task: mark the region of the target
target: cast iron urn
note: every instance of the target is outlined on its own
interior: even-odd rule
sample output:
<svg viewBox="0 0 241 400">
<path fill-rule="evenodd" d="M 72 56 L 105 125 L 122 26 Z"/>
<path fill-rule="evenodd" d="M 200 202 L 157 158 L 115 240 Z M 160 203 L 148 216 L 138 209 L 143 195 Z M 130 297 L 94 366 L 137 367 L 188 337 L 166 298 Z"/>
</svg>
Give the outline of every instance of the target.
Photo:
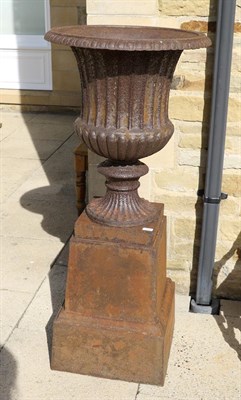
<svg viewBox="0 0 241 400">
<path fill-rule="evenodd" d="M 54 323 L 51 367 L 55 369 L 116 379 L 154 384 L 164 384 L 172 338 L 174 322 L 174 284 L 166 275 L 166 218 L 163 213 L 163 205 L 149 202 L 138 195 L 139 178 L 148 172 L 148 167 L 139 160 L 160 151 L 171 138 L 174 128 L 168 117 L 168 107 L 170 87 L 176 65 L 183 50 L 210 46 L 210 40 L 200 33 L 171 29 L 147 27 L 74 26 L 53 28 L 44 37 L 51 42 L 70 46 L 76 58 L 80 74 L 82 103 L 80 115 L 75 124 L 75 130 L 90 150 L 107 159 L 98 166 L 98 171 L 106 177 L 106 195 L 92 200 L 75 224 L 75 232 L 71 240 L 65 303 Z"/>
<path fill-rule="evenodd" d="M 209 45 L 209 39 L 202 34 L 172 29 L 145 27 L 77 26 L 54 28 L 46 34 L 45 38 L 53 42 L 71 46 L 77 60 L 82 86 L 82 98 L 81 115 L 77 120 L 75 126 L 77 132 L 90 150 L 108 159 L 100 165 L 98 169 L 100 173 L 106 176 L 107 194 L 102 198 L 92 200 L 86 209 L 88 216 L 95 221 L 108 225 L 119 226 L 131 226 L 143 224 L 154 220 L 157 216 L 158 210 L 155 206 L 138 196 L 139 178 L 148 172 L 147 166 L 137 160 L 151 155 L 162 149 L 173 135 L 174 127 L 168 117 L 168 107 L 170 87 L 175 68 L 183 49 L 205 47 Z"/>
</svg>

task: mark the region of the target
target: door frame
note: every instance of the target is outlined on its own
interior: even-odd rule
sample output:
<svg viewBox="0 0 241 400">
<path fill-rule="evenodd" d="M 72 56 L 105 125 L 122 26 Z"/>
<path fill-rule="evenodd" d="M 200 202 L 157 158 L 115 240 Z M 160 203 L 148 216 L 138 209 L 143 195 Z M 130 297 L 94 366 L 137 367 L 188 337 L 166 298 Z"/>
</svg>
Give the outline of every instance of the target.
<svg viewBox="0 0 241 400">
<path fill-rule="evenodd" d="M 44 40 L 44 35 L 0 35 L 0 57 L 1 61 L 0 66 L 0 87 L 3 89 L 15 89 L 38 90 L 52 90 L 52 73 L 51 50 L 51 44 Z M 50 29 L 50 0 L 44 0 L 45 20 L 45 31 Z"/>
</svg>

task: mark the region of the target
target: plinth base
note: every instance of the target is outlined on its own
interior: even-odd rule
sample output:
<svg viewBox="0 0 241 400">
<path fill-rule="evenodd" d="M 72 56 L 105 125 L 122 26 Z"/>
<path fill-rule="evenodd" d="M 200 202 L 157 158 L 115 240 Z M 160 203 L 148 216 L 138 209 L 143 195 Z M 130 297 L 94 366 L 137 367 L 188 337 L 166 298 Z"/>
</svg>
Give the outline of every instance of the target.
<svg viewBox="0 0 241 400">
<path fill-rule="evenodd" d="M 112 321 L 103 319 L 83 317 L 74 313 L 68 312 L 62 309 L 54 323 L 51 369 L 108 378 L 159 385 L 163 385 L 166 373 L 174 325 L 174 285 L 172 281 L 167 278 L 162 311 L 162 316 L 160 320 L 157 324 L 147 324 L 133 323 L 122 321 Z"/>
<path fill-rule="evenodd" d="M 85 212 L 79 218 L 75 226 L 75 235 L 71 238 L 65 304 L 54 323 L 52 357 L 51 365 L 53 369 L 123 380 L 153 384 L 163 385 L 166 372 L 174 325 L 174 285 L 171 280 L 166 278 L 166 219 L 163 213 L 163 205 L 155 205 L 159 211 L 157 219 L 145 226 L 123 227 L 117 228 L 99 224 L 89 219 Z"/>
</svg>

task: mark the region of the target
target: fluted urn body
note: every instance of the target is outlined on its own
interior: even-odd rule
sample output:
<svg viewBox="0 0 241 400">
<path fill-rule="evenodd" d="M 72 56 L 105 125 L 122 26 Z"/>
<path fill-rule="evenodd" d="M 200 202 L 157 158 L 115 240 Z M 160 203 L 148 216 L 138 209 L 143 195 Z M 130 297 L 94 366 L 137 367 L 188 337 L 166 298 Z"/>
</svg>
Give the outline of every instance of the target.
<svg viewBox="0 0 241 400">
<path fill-rule="evenodd" d="M 132 226 L 146 223 L 155 219 L 158 209 L 152 204 L 138 196 L 139 178 L 148 172 L 148 168 L 138 160 L 161 150 L 172 136 L 174 128 L 168 117 L 168 107 L 170 87 L 174 71 L 179 58 L 184 49 L 204 47 L 210 46 L 210 41 L 203 34 L 172 29 L 139 27 L 80 26 L 70 27 L 54 28 L 46 34 L 46 39 L 56 43 L 60 43 L 70 45 L 75 55 L 80 73 L 81 83 L 82 103 L 80 117 L 76 120 L 75 127 L 77 132 L 90 150 L 108 159 L 99 166 L 99 172 L 106 176 L 107 194 L 102 198 L 92 200 L 85 210 L 91 219 L 107 225 L 126 226 Z"/>
<path fill-rule="evenodd" d="M 176 64 L 181 54 L 181 50 L 156 52 L 152 51 L 146 52 L 136 51 L 132 52 L 74 48 L 74 53 L 78 61 L 83 89 L 83 100 L 82 113 L 76 124 L 76 128 L 89 148 L 96 153 L 109 159 L 127 162 L 133 162 L 150 155 L 162 149 L 173 134 L 173 126 L 168 117 L 168 104 L 170 85 Z"/>
</svg>

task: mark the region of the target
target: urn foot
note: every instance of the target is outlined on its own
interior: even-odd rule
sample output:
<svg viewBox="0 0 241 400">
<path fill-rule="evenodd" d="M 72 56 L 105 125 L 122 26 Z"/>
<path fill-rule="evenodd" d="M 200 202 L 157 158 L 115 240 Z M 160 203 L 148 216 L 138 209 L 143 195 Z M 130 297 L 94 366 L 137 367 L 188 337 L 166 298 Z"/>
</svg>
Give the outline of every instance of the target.
<svg viewBox="0 0 241 400">
<path fill-rule="evenodd" d="M 108 160 L 101 163 L 98 167 L 98 172 L 106 177 L 106 183 L 107 191 L 104 197 L 93 199 L 86 208 L 86 213 L 93 221 L 110 226 L 131 226 L 144 225 L 153 221 L 157 218 L 159 211 L 158 207 L 154 204 L 144 199 L 139 197 L 137 189 L 140 185 L 139 178 L 148 173 L 148 167 L 143 163 L 139 161 L 128 165 L 112 162 Z"/>
</svg>

